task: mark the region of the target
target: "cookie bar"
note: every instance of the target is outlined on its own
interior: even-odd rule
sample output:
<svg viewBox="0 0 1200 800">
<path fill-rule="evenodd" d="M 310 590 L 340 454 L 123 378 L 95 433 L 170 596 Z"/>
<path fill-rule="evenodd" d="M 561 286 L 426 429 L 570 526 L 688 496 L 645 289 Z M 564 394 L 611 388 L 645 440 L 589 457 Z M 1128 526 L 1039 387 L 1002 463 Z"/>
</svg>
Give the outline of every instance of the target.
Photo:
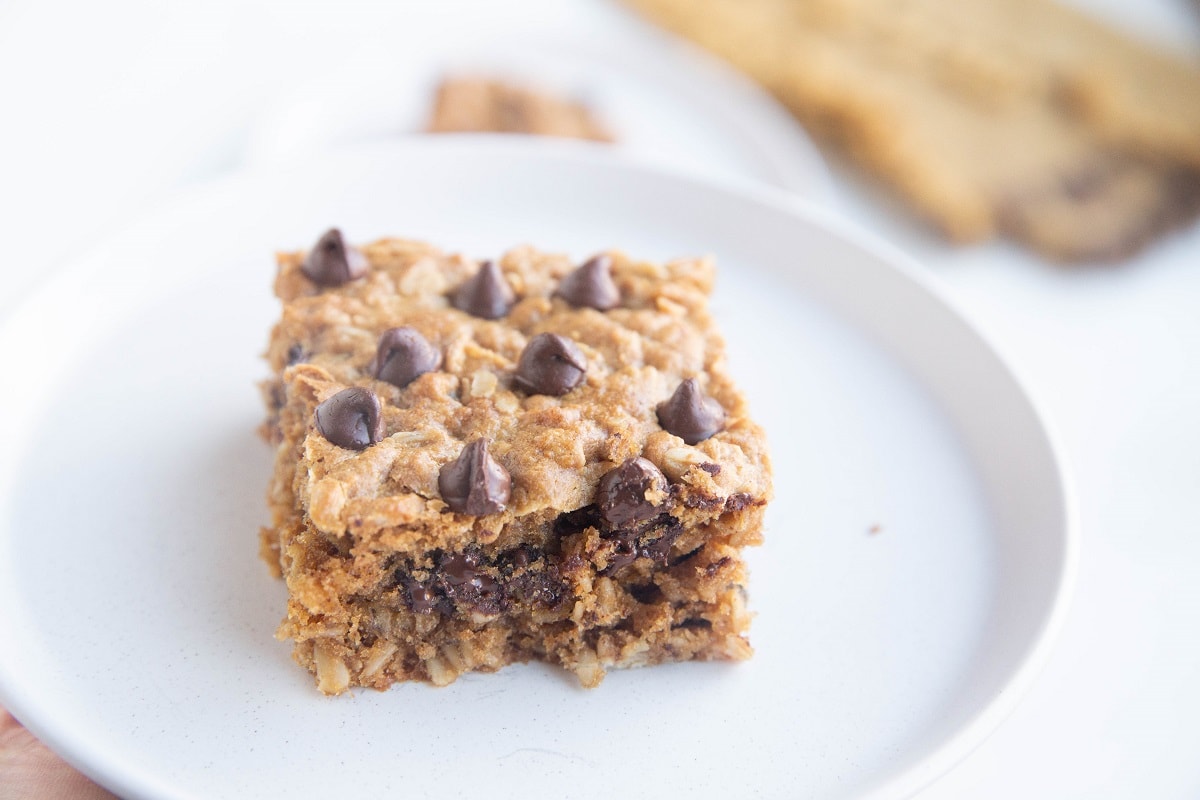
<svg viewBox="0 0 1200 800">
<path fill-rule="evenodd" d="M 284 307 L 266 353 L 275 375 L 263 388 L 269 413 L 263 431 L 277 449 L 268 495 L 272 523 L 261 531 L 261 555 L 288 586 L 288 610 L 277 635 L 294 641 L 294 659 L 314 673 L 321 692 L 335 694 L 357 685 L 382 689 L 398 681 L 421 680 L 444 686 L 466 671 L 493 671 L 513 662 L 539 660 L 563 666 L 588 687 L 599 685 L 607 669 L 685 660 L 747 659 L 744 546 L 760 544 L 772 477 L 764 435 L 726 371 L 723 344 L 707 309 L 715 268 L 703 258 L 649 264 L 611 251 L 580 264 L 524 246 L 483 264 L 416 242 L 389 238 L 354 249 L 335 228 L 306 253 L 281 253 L 275 287 Z"/>
<path fill-rule="evenodd" d="M 625 0 L 654 20 L 708 47 L 761 82 L 831 149 L 879 178 L 950 241 L 967 243 L 1005 235 L 1023 243 L 1051 259 L 1064 262 L 1120 260 L 1200 214 L 1200 63 L 1162 52 L 1050 0 L 913 0 L 901 4 L 882 0 Z"/>
<path fill-rule="evenodd" d="M 452 132 L 487 132 L 516 133 L 586 139 L 604 142 L 612 141 L 612 136 L 595 118 L 587 106 L 579 102 L 503 81 L 470 77 L 445 79 L 437 89 L 433 111 L 426 130 L 431 133 Z"/>
</svg>

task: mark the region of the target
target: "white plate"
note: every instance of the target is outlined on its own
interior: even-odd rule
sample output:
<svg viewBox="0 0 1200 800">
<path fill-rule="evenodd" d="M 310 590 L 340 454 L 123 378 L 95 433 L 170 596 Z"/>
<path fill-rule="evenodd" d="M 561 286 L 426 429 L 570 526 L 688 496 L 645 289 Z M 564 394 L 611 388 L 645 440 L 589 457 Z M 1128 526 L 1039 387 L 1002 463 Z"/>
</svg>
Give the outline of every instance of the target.
<svg viewBox="0 0 1200 800">
<path fill-rule="evenodd" d="M 584 100 L 617 138 L 616 147 L 643 158 L 719 178 L 752 178 L 816 199 L 825 199 L 833 193 L 825 162 L 798 123 L 759 87 L 710 55 L 679 40 L 617 18 L 620 34 L 591 33 L 587 38 L 508 37 L 472 46 L 435 37 L 385 49 L 366 41 L 351 60 L 329 65 L 318 79 L 296 87 L 269 103 L 252 125 L 243 157 L 248 166 L 268 166 L 317 155 L 342 146 L 391 141 L 422 131 L 428 119 L 436 85 L 447 74 L 493 76 Z"/>
<path fill-rule="evenodd" d="M 532 797 L 723 796 L 899 797 L 917 788 L 965 754 L 1010 710 L 1042 660 L 1062 614 L 1073 558 L 1073 515 L 1057 457 L 1041 421 L 1007 367 L 911 265 L 880 244 L 776 193 L 722 188 L 614 158 L 610 150 L 576 143 L 430 139 L 394 148 L 374 148 L 267 174 L 234 178 L 179 197 L 54 278 L 0 329 L 7 382 L 0 409 L 0 697 L 30 728 L 96 779 L 128 797 L 331 797 L 361 795 Z M 271 458 L 253 431 L 262 413 L 253 383 L 266 373 L 257 357 L 277 309 L 269 294 L 273 249 L 304 247 L 331 223 L 360 240 L 389 233 L 419 236 L 480 257 L 526 241 L 581 257 L 614 244 L 651 259 L 709 251 L 719 258 L 720 282 L 713 308 L 730 341 L 730 362 L 772 439 L 779 495 L 768 514 L 767 544 L 751 556 L 754 659 L 744 664 L 687 664 L 615 673 L 590 693 L 554 670 L 534 665 L 466 677 L 445 690 L 416 685 L 323 698 L 271 634 L 283 612 L 284 587 L 269 578 L 255 551 Z"/>
</svg>

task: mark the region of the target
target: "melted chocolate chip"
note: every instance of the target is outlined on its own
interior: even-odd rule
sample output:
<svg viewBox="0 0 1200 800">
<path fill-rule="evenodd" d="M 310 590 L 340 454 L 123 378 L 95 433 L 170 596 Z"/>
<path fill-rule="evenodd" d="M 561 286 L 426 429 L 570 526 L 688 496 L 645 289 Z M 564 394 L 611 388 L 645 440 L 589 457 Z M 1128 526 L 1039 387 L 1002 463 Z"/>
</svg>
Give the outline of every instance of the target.
<svg viewBox="0 0 1200 800">
<path fill-rule="evenodd" d="M 346 245 L 340 230 L 333 227 L 321 237 L 307 255 L 301 267 L 304 274 L 317 285 L 325 287 L 339 286 L 363 276 L 366 272 L 369 265 L 364 255 L 357 249 Z"/>
<path fill-rule="evenodd" d="M 477 578 L 477 569 L 479 562 L 478 556 L 472 553 L 461 553 L 446 556 L 441 560 L 440 569 L 446 580 L 450 585 L 455 586 L 467 583 Z"/>
<path fill-rule="evenodd" d="M 604 574 L 613 574 L 635 562 L 638 556 L 638 549 L 635 534 L 627 531 L 614 538 L 614 549 Z"/>
<path fill-rule="evenodd" d="M 381 336 L 372 369 L 373 374 L 379 379 L 401 388 L 406 386 L 422 374 L 436 370 L 441 365 L 442 355 L 419 332 L 409 326 L 387 329 Z"/>
<path fill-rule="evenodd" d="M 452 511 L 474 515 L 494 514 L 503 511 L 510 497 L 511 479 L 509 474 L 488 452 L 486 439 L 477 439 L 465 447 L 457 459 L 444 465 L 440 471 L 438 485 L 443 498 Z"/>
<path fill-rule="evenodd" d="M 383 423 L 380 403 L 376 395 L 368 389 L 360 387 L 351 387 L 334 394 L 315 408 L 315 421 L 318 432 L 334 445 L 353 450 L 361 450 L 383 439 Z"/>
<path fill-rule="evenodd" d="M 656 584 L 650 583 L 651 584 L 629 586 L 628 590 L 630 594 L 638 603 L 645 604 L 651 604 L 659 602 L 664 598 L 661 590 Z"/>
<path fill-rule="evenodd" d="M 650 461 L 641 457 L 629 459 L 600 478 L 596 501 L 602 521 L 611 529 L 625 528 L 653 517 L 666 498 L 667 482 L 662 472 Z"/>
<path fill-rule="evenodd" d="M 408 578 L 405 582 L 405 591 L 409 607 L 414 613 L 423 614 L 429 614 L 437 608 L 440 599 L 433 587 L 416 579 Z"/>
<path fill-rule="evenodd" d="M 529 393 L 559 396 L 564 395 L 582 382 L 587 366 L 587 359 L 572 340 L 557 334 L 541 333 L 529 340 L 519 359 L 514 381 L 518 386 Z"/>
<path fill-rule="evenodd" d="M 563 278 L 555 294 L 575 306 L 592 308 L 602 311 L 606 311 L 617 306 L 621 299 L 620 292 L 611 275 L 611 260 L 609 256 L 602 254 L 592 258 Z"/>
<path fill-rule="evenodd" d="M 703 545 L 701 545 L 688 552 L 678 557 L 670 562 L 670 566 L 674 567 L 687 562 L 696 557 L 703 549 Z"/>
<path fill-rule="evenodd" d="M 670 398 L 657 407 L 657 416 L 660 424 L 666 431 L 680 437 L 689 445 L 693 445 L 708 438 L 723 429 L 725 420 L 725 411 L 716 400 L 704 395 L 695 379 L 689 378 L 681 383 Z"/>
<path fill-rule="evenodd" d="M 453 306 L 474 316 L 491 320 L 499 319 L 508 313 L 515 301 L 514 294 L 495 261 L 487 260 L 474 275 L 452 292 L 450 299 Z"/>
<path fill-rule="evenodd" d="M 522 570 L 541 557 L 541 552 L 531 545 L 523 544 L 502 555 L 501 562 L 508 574 Z"/>
<path fill-rule="evenodd" d="M 501 610 L 504 598 L 501 586 L 493 577 L 479 568 L 480 560 L 478 554 L 471 552 L 443 556 L 439 569 L 442 581 L 448 596 L 458 603 L 484 613 L 495 613 Z"/>
<path fill-rule="evenodd" d="M 554 535 L 561 537 L 581 532 L 590 527 L 600 527 L 600 519 L 597 506 L 593 504 L 568 512 L 563 512 L 554 520 Z"/>
<path fill-rule="evenodd" d="M 672 522 L 659 538 L 640 547 L 640 555 L 644 556 L 664 567 L 668 562 L 672 545 L 681 533 L 683 528 L 672 518 Z"/>
</svg>

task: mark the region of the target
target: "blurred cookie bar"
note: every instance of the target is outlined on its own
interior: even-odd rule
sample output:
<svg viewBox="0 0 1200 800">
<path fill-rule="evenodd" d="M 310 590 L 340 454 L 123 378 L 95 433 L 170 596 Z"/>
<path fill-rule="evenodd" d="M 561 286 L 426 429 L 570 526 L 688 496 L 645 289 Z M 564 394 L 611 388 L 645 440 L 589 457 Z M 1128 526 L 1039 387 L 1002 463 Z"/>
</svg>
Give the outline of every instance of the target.
<svg viewBox="0 0 1200 800">
<path fill-rule="evenodd" d="M 481 78 L 462 77 L 445 79 L 437 89 L 433 112 L 427 128 L 428 132 L 500 132 L 576 138 L 598 141 L 612 141 L 612 137 L 594 117 L 585 104 L 546 93 L 500 81 Z"/>
<path fill-rule="evenodd" d="M 1157 51 L 1049 0 L 910 0 L 900 4 L 887 0 L 626 0 L 649 17 L 720 54 L 764 84 L 820 138 L 881 179 L 952 242 L 976 242 L 998 235 L 1011 236 L 1056 261 L 1101 261 L 1121 259 L 1200 213 L 1200 65 Z"/>
</svg>

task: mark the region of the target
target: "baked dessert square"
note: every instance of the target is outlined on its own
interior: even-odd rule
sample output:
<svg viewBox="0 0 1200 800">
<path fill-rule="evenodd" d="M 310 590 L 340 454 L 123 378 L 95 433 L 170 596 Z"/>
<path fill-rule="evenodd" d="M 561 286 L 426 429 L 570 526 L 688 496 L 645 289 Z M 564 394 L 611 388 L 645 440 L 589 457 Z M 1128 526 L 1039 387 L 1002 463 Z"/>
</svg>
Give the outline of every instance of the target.
<svg viewBox="0 0 1200 800">
<path fill-rule="evenodd" d="M 737 660 L 749 657 L 743 547 L 761 544 L 764 509 L 771 495 L 771 471 L 764 435 L 726 371 L 724 345 L 707 310 L 715 269 L 708 259 L 681 259 L 658 265 L 610 251 L 578 264 L 524 245 L 483 264 L 412 240 L 386 239 L 355 249 L 334 228 L 309 251 L 279 254 L 275 290 L 284 307 L 266 352 L 275 376 L 264 385 L 268 416 L 262 431 L 277 449 L 268 495 L 272 523 L 261 531 L 261 555 L 288 587 L 288 610 L 277 636 L 294 641 L 294 655 L 327 694 L 418 679 L 444 686 L 468 670 L 493 671 L 513 662 L 540 660 L 570 669 L 587 688 L 598 685 L 608 669 L 684 660 Z"/>
<path fill-rule="evenodd" d="M 511 82 L 481 77 L 460 76 L 447 78 L 437 88 L 427 131 L 431 133 L 464 132 L 497 132 L 584 139 L 608 143 L 614 139 L 587 105 L 577 100 Z"/>
</svg>

